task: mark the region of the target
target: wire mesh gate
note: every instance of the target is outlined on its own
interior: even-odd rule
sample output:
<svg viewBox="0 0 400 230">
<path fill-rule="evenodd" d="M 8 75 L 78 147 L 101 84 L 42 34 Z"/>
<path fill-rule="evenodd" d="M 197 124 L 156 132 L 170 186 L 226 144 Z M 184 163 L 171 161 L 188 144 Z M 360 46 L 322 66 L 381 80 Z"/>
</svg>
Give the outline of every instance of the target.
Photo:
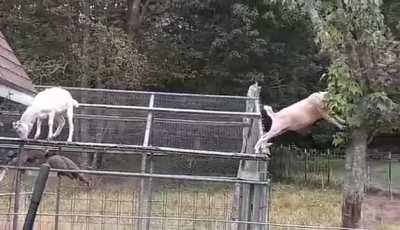
<svg viewBox="0 0 400 230">
<path fill-rule="evenodd" d="M 60 141 L 33 141 L 23 142 L 15 137 L 14 132 L 8 127 L 2 128 L 0 142 L 3 149 L 40 149 L 45 147 L 92 167 L 97 170 L 82 170 L 78 172 L 92 175 L 96 184 L 90 188 L 78 186 L 67 179 L 53 178 L 48 182 L 48 187 L 38 213 L 37 228 L 42 229 L 249 229 L 265 229 L 266 225 L 256 224 L 265 222 L 268 215 L 268 181 L 266 177 L 266 155 L 253 153 L 253 147 L 262 131 L 258 101 L 259 88 L 256 84 L 251 86 L 247 97 L 182 94 L 94 89 L 66 88 L 81 103 L 75 114 L 75 126 L 74 139 L 80 142 L 67 143 Z M 4 208 L 1 212 L 3 229 L 18 229 L 19 217 L 25 215 L 25 201 L 29 200 L 32 178 L 22 172 L 38 169 L 27 167 L 16 167 L 7 166 L 10 172 L 1 188 L 0 200 Z M 169 173 L 167 165 L 176 162 L 176 157 L 185 159 L 191 157 L 190 164 L 202 158 L 208 159 L 207 164 L 211 164 L 219 158 L 224 162 L 236 160 L 240 165 L 236 176 L 224 177 L 208 172 L 203 175 L 183 175 L 179 173 Z M 20 112 L 2 109 L 1 116 L 5 125 L 18 119 Z M 66 130 L 59 139 L 65 140 Z"/>
</svg>

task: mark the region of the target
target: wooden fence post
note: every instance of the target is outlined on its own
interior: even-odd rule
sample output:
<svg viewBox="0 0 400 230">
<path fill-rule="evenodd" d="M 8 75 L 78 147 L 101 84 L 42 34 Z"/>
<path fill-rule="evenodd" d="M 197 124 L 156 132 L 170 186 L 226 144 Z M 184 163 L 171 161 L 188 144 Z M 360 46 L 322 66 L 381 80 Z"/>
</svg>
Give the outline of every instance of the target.
<svg viewBox="0 0 400 230">
<path fill-rule="evenodd" d="M 266 218 L 269 214 L 267 199 L 268 191 L 267 187 L 262 185 L 241 184 L 236 186 L 235 196 L 238 198 L 233 201 L 237 203 L 236 218 L 241 221 L 262 222 L 266 222 Z M 241 179 L 246 179 L 250 180 L 263 181 L 267 181 L 267 162 L 241 160 L 240 163 L 237 177 Z M 245 122 L 249 122 L 250 124 L 249 128 L 243 128 L 243 141 L 242 152 L 251 153 L 255 154 L 254 149 L 255 144 L 263 133 L 261 119 L 253 118 L 244 118 Z M 253 112 L 260 113 L 260 100 L 248 100 L 246 103 L 246 112 Z M 254 225 L 241 223 L 233 227 L 236 229 L 240 230 L 267 229 L 266 225 Z M 257 82 L 249 87 L 247 97 L 259 98 L 260 92 Z M 266 154 L 267 150 L 257 154 Z"/>
</svg>

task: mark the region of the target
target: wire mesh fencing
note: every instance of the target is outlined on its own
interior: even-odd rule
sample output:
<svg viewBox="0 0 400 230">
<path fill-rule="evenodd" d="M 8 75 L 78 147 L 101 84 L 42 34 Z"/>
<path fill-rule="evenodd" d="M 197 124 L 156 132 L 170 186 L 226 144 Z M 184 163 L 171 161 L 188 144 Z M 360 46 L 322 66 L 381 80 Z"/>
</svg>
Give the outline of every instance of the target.
<svg viewBox="0 0 400 230">
<path fill-rule="evenodd" d="M 240 152 L 242 143 L 242 131 L 244 127 L 248 127 L 249 123 L 243 122 L 243 118 L 248 117 L 257 118 L 257 114 L 246 111 L 246 103 L 254 103 L 255 98 L 234 96 L 223 96 L 174 94 L 151 92 L 112 90 L 71 88 L 65 87 L 80 104 L 80 107 L 75 109 L 74 116 L 74 141 L 94 143 L 108 143 L 142 145 L 145 140 L 145 134 L 150 112 L 151 112 L 151 129 L 150 136 L 147 146 L 160 146 L 189 149 L 231 152 Z M 3 103 L 3 108 L 0 112 L 1 117 L 5 126 L 0 128 L 1 137 L 17 137 L 11 126 L 12 121 L 18 120 L 26 107 L 10 103 Z M 44 140 L 47 136 L 47 122 L 44 122 L 40 138 Z M 68 123 L 66 124 L 64 130 L 56 140 L 66 140 Z M 38 87 L 39 92 L 46 87 Z M 31 133 L 36 132 L 34 127 Z"/>
<path fill-rule="evenodd" d="M 340 153 L 327 150 L 325 151 L 313 149 L 302 149 L 290 146 L 280 146 L 273 149 L 274 154 L 271 159 L 270 166 L 270 170 L 276 180 L 291 181 L 299 183 L 314 184 L 318 185 L 322 187 L 330 185 L 339 186 L 343 183 L 345 175 L 345 157 L 344 153 Z M 373 192 L 374 190 L 385 191 L 388 196 L 392 196 L 394 192 L 400 193 L 400 158 L 398 154 L 387 152 L 371 152 L 368 156 L 366 168 L 367 174 L 367 182 L 366 187 Z"/>
<path fill-rule="evenodd" d="M 63 177 L 59 178 L 55 175 L 51 175 L 41 202 L 37 216 L 34 229 L 42 230 L 53 229 L 80 230 L 139 229 L 140 220 L 149 220 L 149 229 L 192 229 L 207 230 L 211 229 L 224 230 L 236 229 L 236 225 L 241 225 L 247 229 L 257 229 L 263 227 L 273 229 L 288 229 L 292 230 L 303 229 L 329 229 L 333 230 L 346 228 L 310 225 L 244 221 L 236 221 L 231 218 L 236 207 L 232 207 L 234 196 L 234 184 L 219 182 L 203 182 L 172 179 L 163 179 L 153 178 L 152 197 L 147 201 L 151 206 L 151 216 L 141 216 L 139 212 L 140 182 L 140 177 L 129 177 L 98 175 L 92 175 L 95 184 L 89 188 L 80 183 Z M 13 229 L 12 221 L 15 215 L 18 215 L 19 226 L 22 226 L 31 195 L 34 176 L 27 174 L 27 168 L 21 180 L 21 189 L 18 200 L 13 192 L 15 171 L 10 169 L 9 177 L 2 184 L 0 198 L 0 229 Z M 15 212 L 15 202 L 19 203 L 19 210 Z"/>
<path fill-rule="evenodd" d="M 264 176 L 266 170 L 259 161 L 265 162 L 266 156 L 254 154 L 252 146 L 260 134 L 259 126 L 261 115 L 257 110 L 258 102 L 256 97 L 201 95 L 94 89 L 66 88 L 81 105 L 74 111 L 74 142 L 66 143 L 67 128 L 53 141 L 23 141 L 16 138 L 10 122 L 18 120 L 25 108 L 17 105 L 3 104 L 0 114 L 6 125 L 0 128 L 0 148 L 14 148 L 12 155 L 17 157 L 19 163 L 22 155 L 33 149 L 45 150 L 69 158 L 79 166 L 81 170 L 64 171 L 56 169 L 58 173 L 80 173 L 91 178 L 90 187 L 59 177 L 51 177 L 46 187 L 46 191 L 37 215 L 36 229 L 245 229 L 249 225 L 264 226 L 267 210 L 266 199 L 269 182 Z M 31 194 L 35 168 L 2 165 L 9 169 L 0 197 L 5 208 L 2 213 L 2 225 L 6 229 L 17 229 L 26 213 L 27 203 L 31 198 Z M 236 178 L 239 163 L 251 161 L 246 170 L 253 170 L 256 177 L 252 180 Z M 44 123 L 40 139 L 46 139 L 48 127 Z"/>
<path fill-rule="evenodd" d="M 290 181 L 299 183 L 314 184 L 318 185 L 322 187 L 329 185 L 340 185 L 342 184 L 345 172 L 345 160 L 344 155 L 328 150 L 324 151 L 313 149 L 302 149 L 291 146 L 278 146 L 273 149 L 274 154 L 271 159 L 270 170 L 276 180 Z"/>
<path fill-rule="evenodd" d="M 140 178 L 100 175 L 90 175 L 94 185 L 88 187 L 81 183 L 62 177 L 51 175 L 48 181 L 38 212 L 35 224 L 35 229 L 140 229 L 138 225 L 142 219 L 149 219 L 149 229 L 232 229 L 233 193 L 236 184 L 220 182 L 201 182 L 173 179 L 152 178 L 152 196 L 144 202 L 151 206 L 150 216 L 141 216 L 139 211 L 140 205 Z M 14 217 L 19 216 L 18 220 L 19 226 L 22 226 L 23 220 L 28 208 L 35 174 L 28 175 L 29 169 L 24 170 L 20 180 L 20 190 L 16 196 L 15 189 L 17 171 L 10 169 L 6 180 L 2 181 L 0 197 L 0 225 L 1 229 L 12 229 Z"/>
</svg>

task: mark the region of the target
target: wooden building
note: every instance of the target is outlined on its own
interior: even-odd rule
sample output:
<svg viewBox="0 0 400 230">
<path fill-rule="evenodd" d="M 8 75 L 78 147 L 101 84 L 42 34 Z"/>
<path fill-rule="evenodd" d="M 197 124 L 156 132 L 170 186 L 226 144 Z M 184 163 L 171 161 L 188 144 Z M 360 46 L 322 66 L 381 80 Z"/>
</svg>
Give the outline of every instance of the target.
<svg viewBox="0 0 400 230">
<path fill-rule="evenodd" d="M 36 92 L 33 84 L 31 79 L 29 78 L 22 65 L 17 58 L 14 52 L 9 44 L 6 39 L 3 33 L 0 30 L 0 97 L 2 97 L 21 104 L 25 105 L 29 105 L 33 99 Z"/>
</svg>

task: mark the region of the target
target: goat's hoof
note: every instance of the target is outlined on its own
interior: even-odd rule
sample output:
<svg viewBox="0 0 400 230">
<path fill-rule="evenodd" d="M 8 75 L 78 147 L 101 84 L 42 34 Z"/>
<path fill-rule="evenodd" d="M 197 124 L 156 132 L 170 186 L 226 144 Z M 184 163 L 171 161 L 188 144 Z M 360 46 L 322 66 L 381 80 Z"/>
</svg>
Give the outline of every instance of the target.
<svg viewBox="0 0 400 230">
<path fill-rule="evenodd" d="M 266 142 L 265 147 L 269 147 L 273 145 L 273 143 L 267 143 Z"/>
</svg>

